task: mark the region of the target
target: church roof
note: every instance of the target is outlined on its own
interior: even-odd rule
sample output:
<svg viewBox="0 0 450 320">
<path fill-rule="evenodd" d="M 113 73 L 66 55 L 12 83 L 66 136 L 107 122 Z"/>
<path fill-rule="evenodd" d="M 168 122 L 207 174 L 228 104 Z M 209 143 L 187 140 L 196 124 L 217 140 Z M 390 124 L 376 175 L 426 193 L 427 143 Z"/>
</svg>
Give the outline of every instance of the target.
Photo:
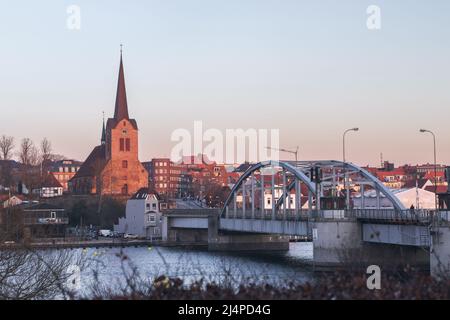
<svg viewBox="0 0 450 320">
<path fill-rule="evenodd" d="M 103 145 L 96 146 L 89 155 L 85 161 L 77 172 L 71 180 L 82 177 L 90 177 L 95 176 L 105 167 L 106 163 L 105 144 L 101 144 Z"/>
<path fill-rule="evenodd" d="M 62 186 L 59 182 L 55 177 L 54 175 L 49 173 L 44 176 L 42 183 L 42 187 L 49 188 L 62 188 Z"/>
<path fill-rule="evenodd" d="M 103 145 L 106 141 L 106 132 L 104 119 L 103 118 L 102 131 L 101 138 L 101 142 Z"/>
<path fill-rule="evenodd" d="M 129 118 L 128 111 L 126 92 L 123 65 L 122 57 L 122 53 L 121 52 L 120 59 L 120 65 L 119 69 L 118 82 L 116 96 L 114 119 L 118 121 Z"/>
<path fill-rule="evenodd" d="M 107 128 L 112 128 L 116 127 L 121 120 L 126 119 L 130 122 L 135 129 L 137 129 L 137 124 L 136 120 L 129 118 L 127 100 L 125 81 L 123 64 L 122 51 L 120 57 L 120 62 L 118 80 L 115 107 L 114 118 L 108 119 L 107 124 Z"/>
</svg>

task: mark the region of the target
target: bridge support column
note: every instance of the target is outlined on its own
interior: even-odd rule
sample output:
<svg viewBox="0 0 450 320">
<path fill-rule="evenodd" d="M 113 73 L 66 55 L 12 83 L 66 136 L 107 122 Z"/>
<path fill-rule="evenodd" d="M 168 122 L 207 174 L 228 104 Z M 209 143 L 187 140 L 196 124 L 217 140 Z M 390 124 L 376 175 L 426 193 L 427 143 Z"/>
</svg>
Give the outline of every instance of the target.
<svg viewBox="0 0 450 320">
<path fill-rule="evenodd" d="M 382 243 L 371 243 L 363 241 L 363 232 L 362 225 L 359 221 L 355 220 L 324 219 L 314 221 L 312 226 L 313 230 L 313 256 L 314 268 L 317 270 L 323 270 L 336 268 L 351 269 L 365 269 L 370 265 L 378 265 L 383 270 L 391 270 L 401 267 L 410 266 L 419 269 L 428 270 L 429 266 L 429 254 L 425 248 L 415 246 L 401 245 Z"/>
<path fill-rule="evenodd" d="M 217 215 L 210 215 L 208 218 L 208 250 L 213 251 L 262 251 L 266 252 L 281 251 L 285 251 L 289 250 L 289 238 L 285 236 L 258 234 L 247 234 L 230 232 L 227 234 L 219 234 L 219 220 Z"/>
<path fill-rule="evenodd" d="M 432 276 L 438 278 L 444 278 L 450 276 L 450 226 L 438 226 L 433 228 L 431 233 L 432 237 L 432 242 L 430 256 L 430 267 Z"/>
<path fill-rule="evenodd" d="M 221 234 L 212 241 L 208 243 L 208 251 L 235 251 L 233 252 L 241 251 L 243 252 L 248 251 L 254 252 L 259 251 L 268 252 L 285 251 L 289 251 L 289 240 L 287 236 L 273 235 L 251 234 Z"/>
</svg>

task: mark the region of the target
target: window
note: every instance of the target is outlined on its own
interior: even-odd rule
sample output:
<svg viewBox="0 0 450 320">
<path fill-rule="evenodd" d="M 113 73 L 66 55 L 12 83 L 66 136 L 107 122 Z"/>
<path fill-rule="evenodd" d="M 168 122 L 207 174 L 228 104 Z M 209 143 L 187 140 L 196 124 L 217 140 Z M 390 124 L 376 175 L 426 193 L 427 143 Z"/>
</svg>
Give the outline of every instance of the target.
<svg viewBox="0 0 450 320">
<path fill-rule="evenodd" d="M 122 188 L 122 193 L 123 195 L 127 195 L 128 193 L 128 185 L 126 184 L 124 184 Z"/>
<path fill-rule="evenodd" d="M 128 168 L 128 161 L 127 160 L 123 160 L 122 163 L 122 168 Z"/>
<path fill-rule="evenodd" d="M 122 138 L 120 138 L 120 151 L 124 151 L 124 139 Z"/>
<path fill-rule="evenodd" d="M 130 151 L 130 139 L 128 138 L 125 139 L 126 145 L 126 151 Z"/>
</svg>

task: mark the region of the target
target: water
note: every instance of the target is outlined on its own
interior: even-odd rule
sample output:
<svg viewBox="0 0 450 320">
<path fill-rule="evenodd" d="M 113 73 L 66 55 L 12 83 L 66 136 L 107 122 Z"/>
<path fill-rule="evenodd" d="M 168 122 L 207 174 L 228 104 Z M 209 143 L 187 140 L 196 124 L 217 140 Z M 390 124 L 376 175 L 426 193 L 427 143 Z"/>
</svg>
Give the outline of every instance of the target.
<svg viewBox="0 0 450 320">
<path fill-rule="evenodd" d="M 244 282 L 261 282 L 279 285 L 287 284 L 289 282 L 303 282 L 312 280 L 312 271 L 309 265 L 312 260 L 312 243 L 290 243 L 290 250 L 284 253 L 268 254 L 260 253 L 237 253 L 209 252 L 205 250 L 188 250 L 184 248 L 152 247 L 125 248 L 122 252 L 126 259 L 120 259 L 120 248 L 85 249 L 81 252 L 89 261 L 88 266 L 82 271 L 81 284 L 84 292 L 88 291 L 94 280 L 94 273 L 98 273 L 99 282 L 110 287 L 119 288 L 125 284 L 125 274 L 130 274 L 135 266 L 140 276 L 147 281 L 153 281 L 157 276 L 164 275 L 171 277 L 180 277 L 187 284 L 200 279 L 222 283 L 226 282 L 235 285 Z"/>
</svg>

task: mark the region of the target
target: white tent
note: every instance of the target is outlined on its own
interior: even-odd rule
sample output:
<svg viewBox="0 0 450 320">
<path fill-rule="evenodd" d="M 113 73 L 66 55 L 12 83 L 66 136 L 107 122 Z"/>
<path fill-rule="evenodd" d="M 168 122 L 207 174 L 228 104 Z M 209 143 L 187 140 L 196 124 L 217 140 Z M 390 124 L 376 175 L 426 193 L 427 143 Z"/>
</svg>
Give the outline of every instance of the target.
<svg viewBox="0 0 450 320">
<path fill-rule="evenodd" d="M 391 191 L 402 203 L 408 210 L 412 205 L 416 209 L 435 209 L 435 193 L 423 189 L 417 188 L 410 188 L 408 189 L 395 189 Z M 373 189 L 364 193 L 364 208 L 369 209 L 373 208 L 377 208 L 377 198 L 376 193 Z M 393 208 L 393 207 L 389 199 L 385 198 L 381 193 L 380 195 L 380 208 L 389 209 Z M 355 209 L 360 209 L 362 204 L 361 194 L 357 194 L 353 199 L 353 204 Z"/>
</svg>

